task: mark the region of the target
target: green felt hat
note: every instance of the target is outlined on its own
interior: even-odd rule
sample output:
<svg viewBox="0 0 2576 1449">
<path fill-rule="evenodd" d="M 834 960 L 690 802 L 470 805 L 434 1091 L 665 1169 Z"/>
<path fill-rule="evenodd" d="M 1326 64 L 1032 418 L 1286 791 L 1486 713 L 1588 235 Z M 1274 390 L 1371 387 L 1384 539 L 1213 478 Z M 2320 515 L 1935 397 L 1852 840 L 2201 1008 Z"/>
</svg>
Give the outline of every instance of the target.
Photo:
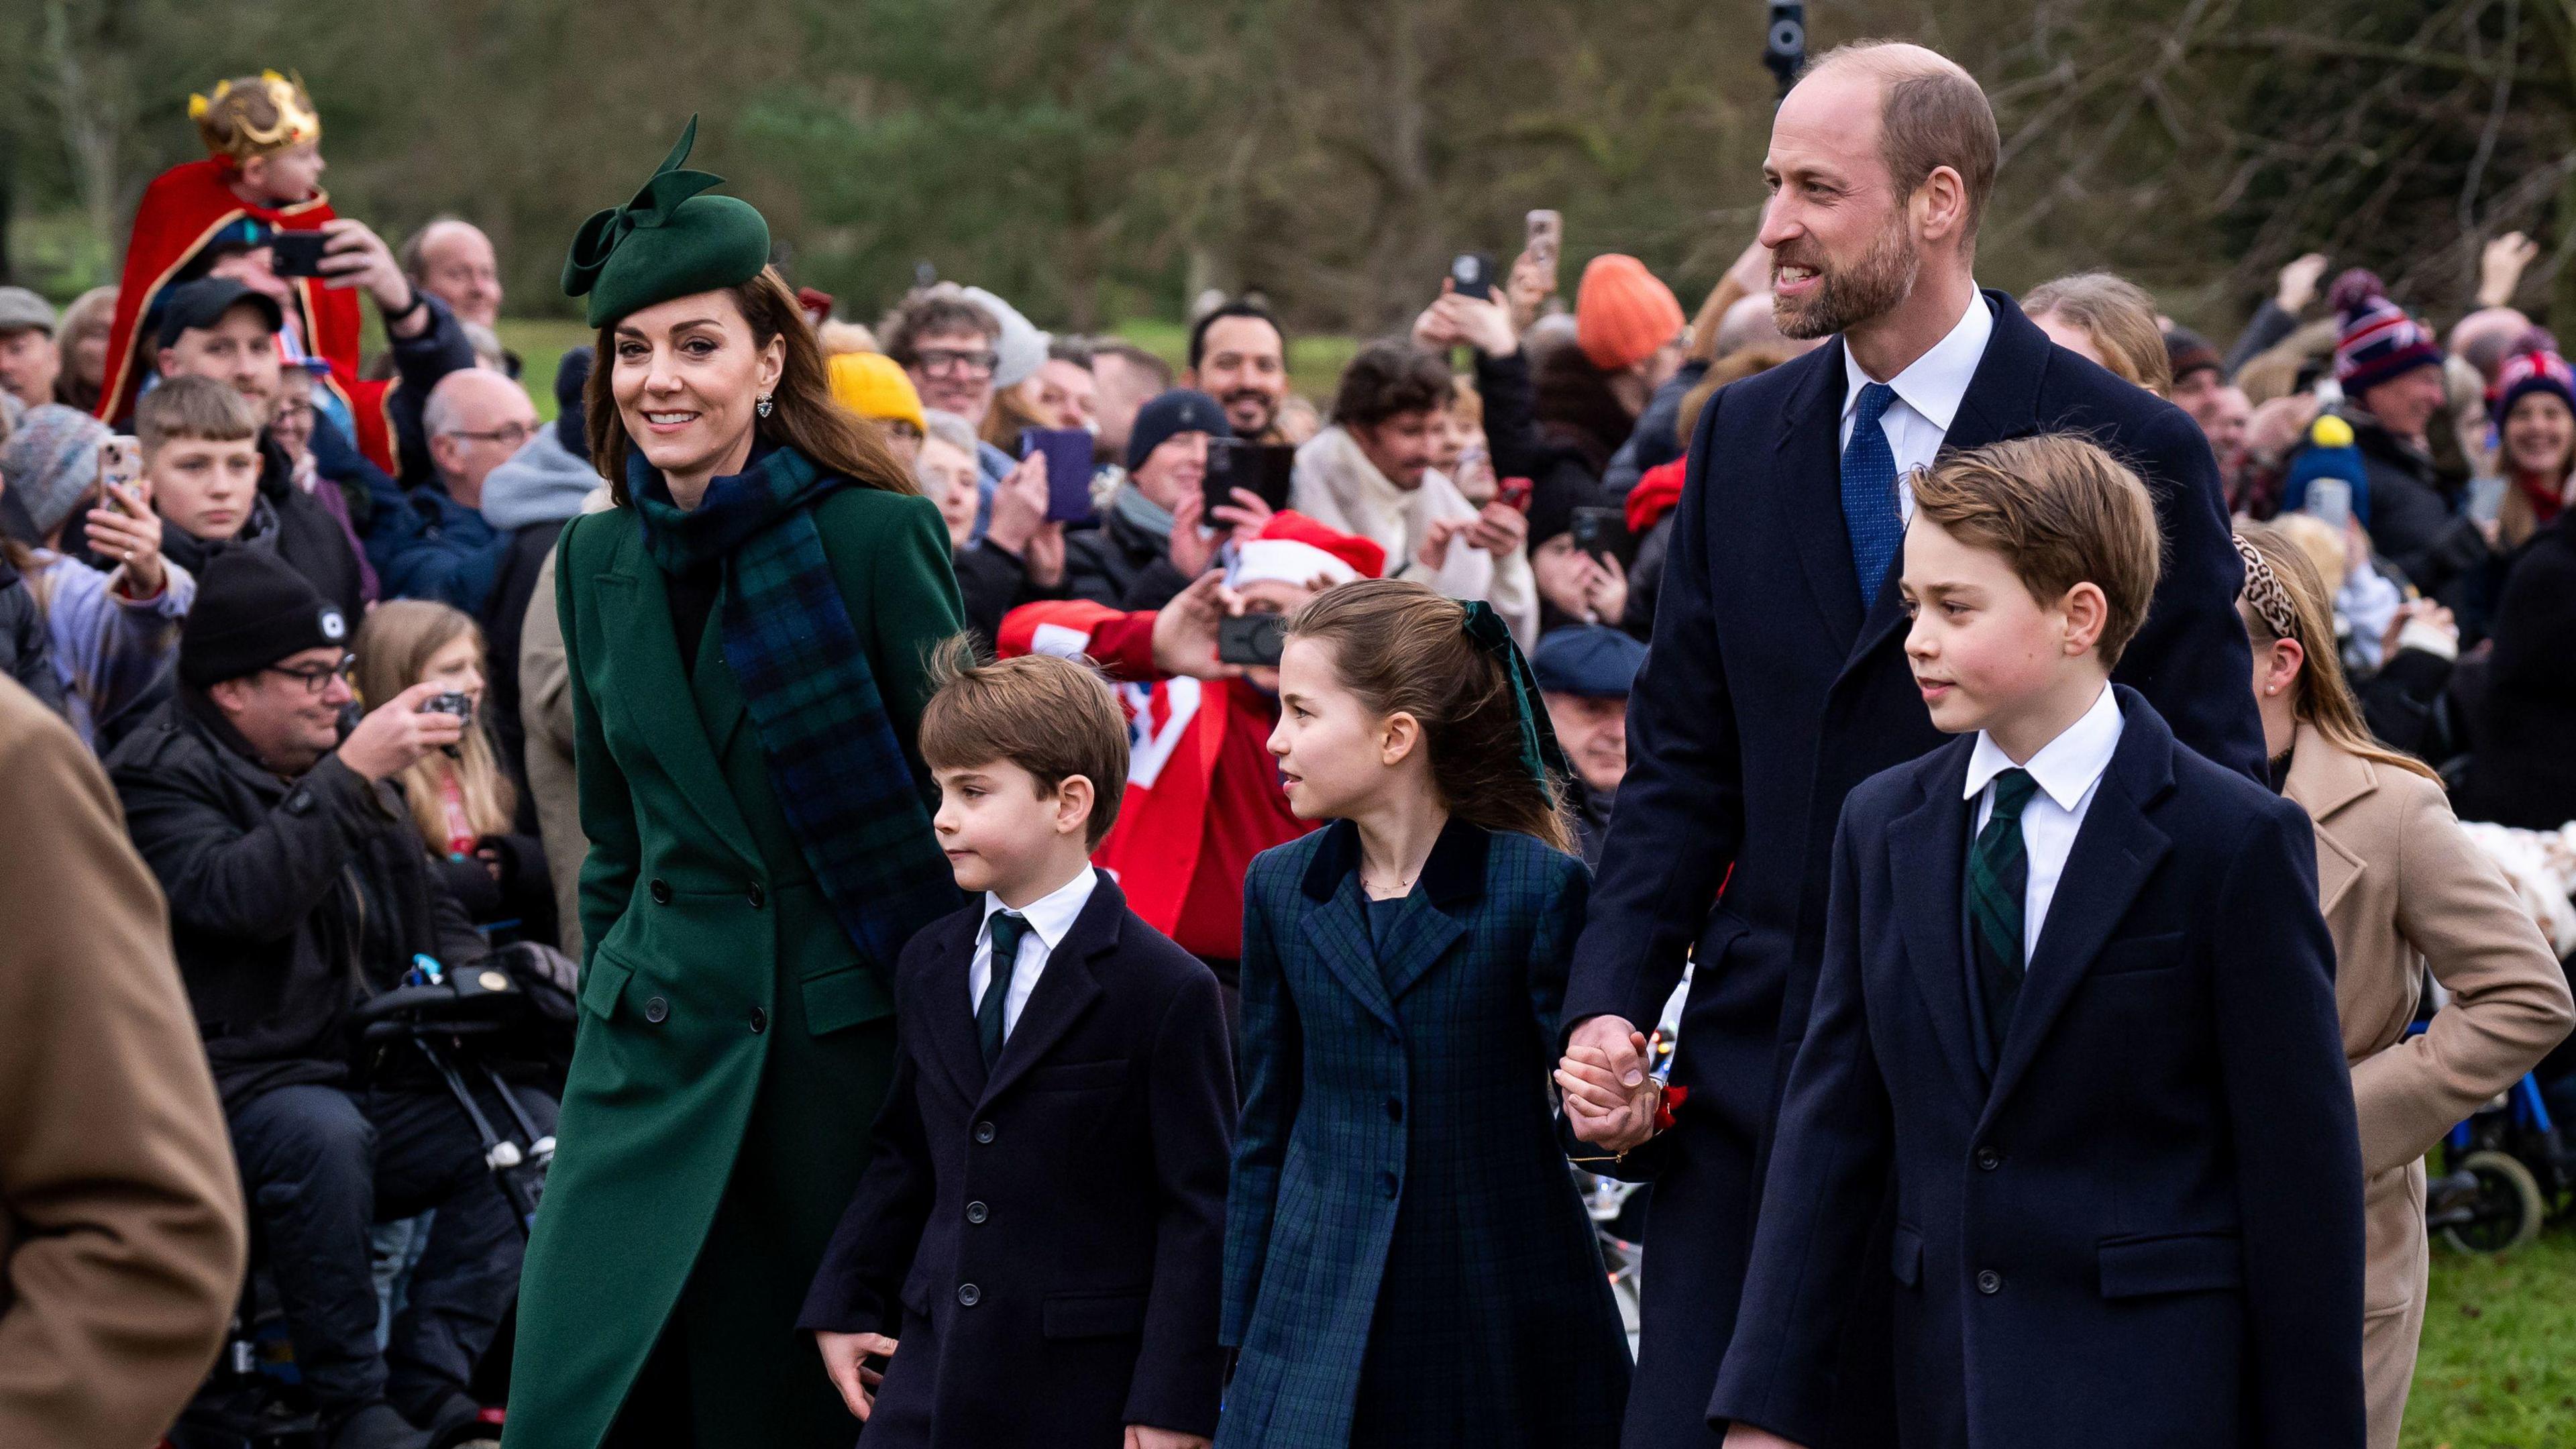
<svg viewBox="0 0 2576 1449">
<path fill-rule="evenodd" d="M 657 302 L 746 283 L 767 265 L 771 238 L 764 218 L 751 204 L 731 196 L 700 195 L 723 180 L 706 172 L 680 169 L 694 143 L 698 119 L 693 114 L 680 139 L 656 172 L 625 206 L 596 212 L 578 230 L 564 267 L 562 283 L 566 296 L 588 296 L 587 323 L 595 329 Z"/>
</svg>

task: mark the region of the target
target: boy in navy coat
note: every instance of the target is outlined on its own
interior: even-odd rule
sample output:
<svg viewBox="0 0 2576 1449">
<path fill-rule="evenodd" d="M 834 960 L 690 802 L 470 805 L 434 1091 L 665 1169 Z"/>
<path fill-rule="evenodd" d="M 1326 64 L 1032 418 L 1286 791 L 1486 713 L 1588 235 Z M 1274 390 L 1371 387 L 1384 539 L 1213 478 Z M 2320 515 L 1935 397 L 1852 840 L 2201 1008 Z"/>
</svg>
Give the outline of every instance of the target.
<svg viewBox="0 0 2576 1449">
<path fill-rule="evenodd" d="M 943 792 L 934 824 L 960 885 L 980 899 L 916 935 L 901 956 L 897 983 L 899 1059 L 866 1174 L 829 1247 L 801 1315 L 870 1447 L 1044 1444 L 1093 1449 L 1186 1449 L 1207 1444 L 1217 1422 L 1222 1370 L 1216 1328 L 1235 1098 L 1219 984 L 1206 967 L 1128 910 L 1119 889 L 1087 859 L 1115 818 L 1128 761 L 1128 728 L 1108 688 L 1078 662 L 1038 654 L 978 667 L 961 648 L 942 665 L 947 678 L 922 715 L 920 747 Z"/>
<path fill-rule="evenodd" d="M 1962 738 L 1855 788 L 1841 815 L 1820 987 L 1787 1084 L 1742 1311 L 1709 1411 L 1734 1446 L 1817 1442 L 1828 1430 L 1835 1346 L 1862 1273 L 1894 1275 L 1895 1401 L 1906 1446 L 2361 1446 L 2362 1187 L 2355 1113 L 2336 1020 L 2331 942 L 2317 909 L 2312 829 L 2296 806 L 2181 746 L 2141 696 L 2107 679 L 2153 595 L 2159 545 L 2153 505 L 2138 478 L 2090 442 L 2061 434 L 1995 443 L 1916 474 L 1900 584 L 1912 619 L 1906 655 L 1936 726 Z M 1863 1256 L 1892 1179 L 1895 1227 L 1885 1260 Z"/>
</svg>

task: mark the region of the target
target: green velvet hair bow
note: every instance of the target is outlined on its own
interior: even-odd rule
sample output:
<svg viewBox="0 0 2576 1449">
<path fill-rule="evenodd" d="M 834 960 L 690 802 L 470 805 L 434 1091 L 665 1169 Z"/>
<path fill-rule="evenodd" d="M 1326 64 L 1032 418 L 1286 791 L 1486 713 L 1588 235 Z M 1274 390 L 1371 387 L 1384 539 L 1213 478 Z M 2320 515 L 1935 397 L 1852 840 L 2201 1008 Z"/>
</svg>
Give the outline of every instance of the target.
<svg viewBox="0 0 2576 1449">
<path fill-rule="evenodd" d="M 1572 772 L 1547 715 L 1533 671 L 1516 644 L 1505 621 L 1487 602 L 1462 600 L 1465 611 L 1464 629 L 1470 640 L 1496 661 L 1512 694 L 1519 727 L 1521 764 L 1524 770 L 1546 790 L 1553 793 Z"/>
<path fill-rule="evenodd" d="M 749 281 L 766 265 L 770 243 L 767 225 L 755 208 L 737 198 L 700 196 L 724 179 L 711 173 L 681 168 L 697 138 L 698 117 L 694 115 L 661 165 L 626 205 L 595 212 L 576 233 L 562 272 L 562 286 L 567 296 L 589 296 L 588 321 L 595 328 L 655 302 Z"/>
</svg>

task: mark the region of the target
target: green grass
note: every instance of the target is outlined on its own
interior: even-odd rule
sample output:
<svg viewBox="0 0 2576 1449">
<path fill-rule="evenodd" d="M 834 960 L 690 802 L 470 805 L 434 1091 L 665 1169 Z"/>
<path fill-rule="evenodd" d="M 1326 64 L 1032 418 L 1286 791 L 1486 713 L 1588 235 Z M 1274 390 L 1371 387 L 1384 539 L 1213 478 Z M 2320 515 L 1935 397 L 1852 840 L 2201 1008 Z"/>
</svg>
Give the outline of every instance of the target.
<svg viewBox="0 0 2576 1449">
<path fill-rule="evenodd" d="M 570 348 L 594 341 L 595 333 L 575 319 L 510 319 L 504 318 L 496 328 L 505 346 L 522 358 L 522 380 L 542 419 L 553 420 L 557 412 L 552 392 L 554 376 L 562 354 Z"/>
<path fill-rule="evenodd" d="M 2490 1258 L 2470 1257 L 2436 1244 L 2431 1266 L 2429 1304 L 2415 1380 L 2405 1417 L 2403 1444 L 2409 1449 L 2562 1449 L 2576 1442 L 2576 1232 L 2560 1224 L 2523 1249 Z"/>
</svg>

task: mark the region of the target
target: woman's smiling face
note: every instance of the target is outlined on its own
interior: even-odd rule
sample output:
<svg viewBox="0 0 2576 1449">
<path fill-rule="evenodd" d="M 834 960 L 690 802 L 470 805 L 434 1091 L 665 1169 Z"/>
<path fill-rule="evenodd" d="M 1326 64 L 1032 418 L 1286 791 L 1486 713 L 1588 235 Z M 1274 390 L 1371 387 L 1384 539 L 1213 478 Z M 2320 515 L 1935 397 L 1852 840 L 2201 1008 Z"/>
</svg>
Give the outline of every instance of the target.
<svg viewBox="0 0 2576 1449">
<path fill-rule="evenodd" d="M 760 344 L 730 291 L 716 290 L 654 304 L 629 315 L 615 327 L 612 389 L 627 435 L 650 463 L 674 481 L 697 481 L 738 470 L 749 453 L 758 399 L 773 392 L 784 369 L 784 338 Z"/>
</svg>

